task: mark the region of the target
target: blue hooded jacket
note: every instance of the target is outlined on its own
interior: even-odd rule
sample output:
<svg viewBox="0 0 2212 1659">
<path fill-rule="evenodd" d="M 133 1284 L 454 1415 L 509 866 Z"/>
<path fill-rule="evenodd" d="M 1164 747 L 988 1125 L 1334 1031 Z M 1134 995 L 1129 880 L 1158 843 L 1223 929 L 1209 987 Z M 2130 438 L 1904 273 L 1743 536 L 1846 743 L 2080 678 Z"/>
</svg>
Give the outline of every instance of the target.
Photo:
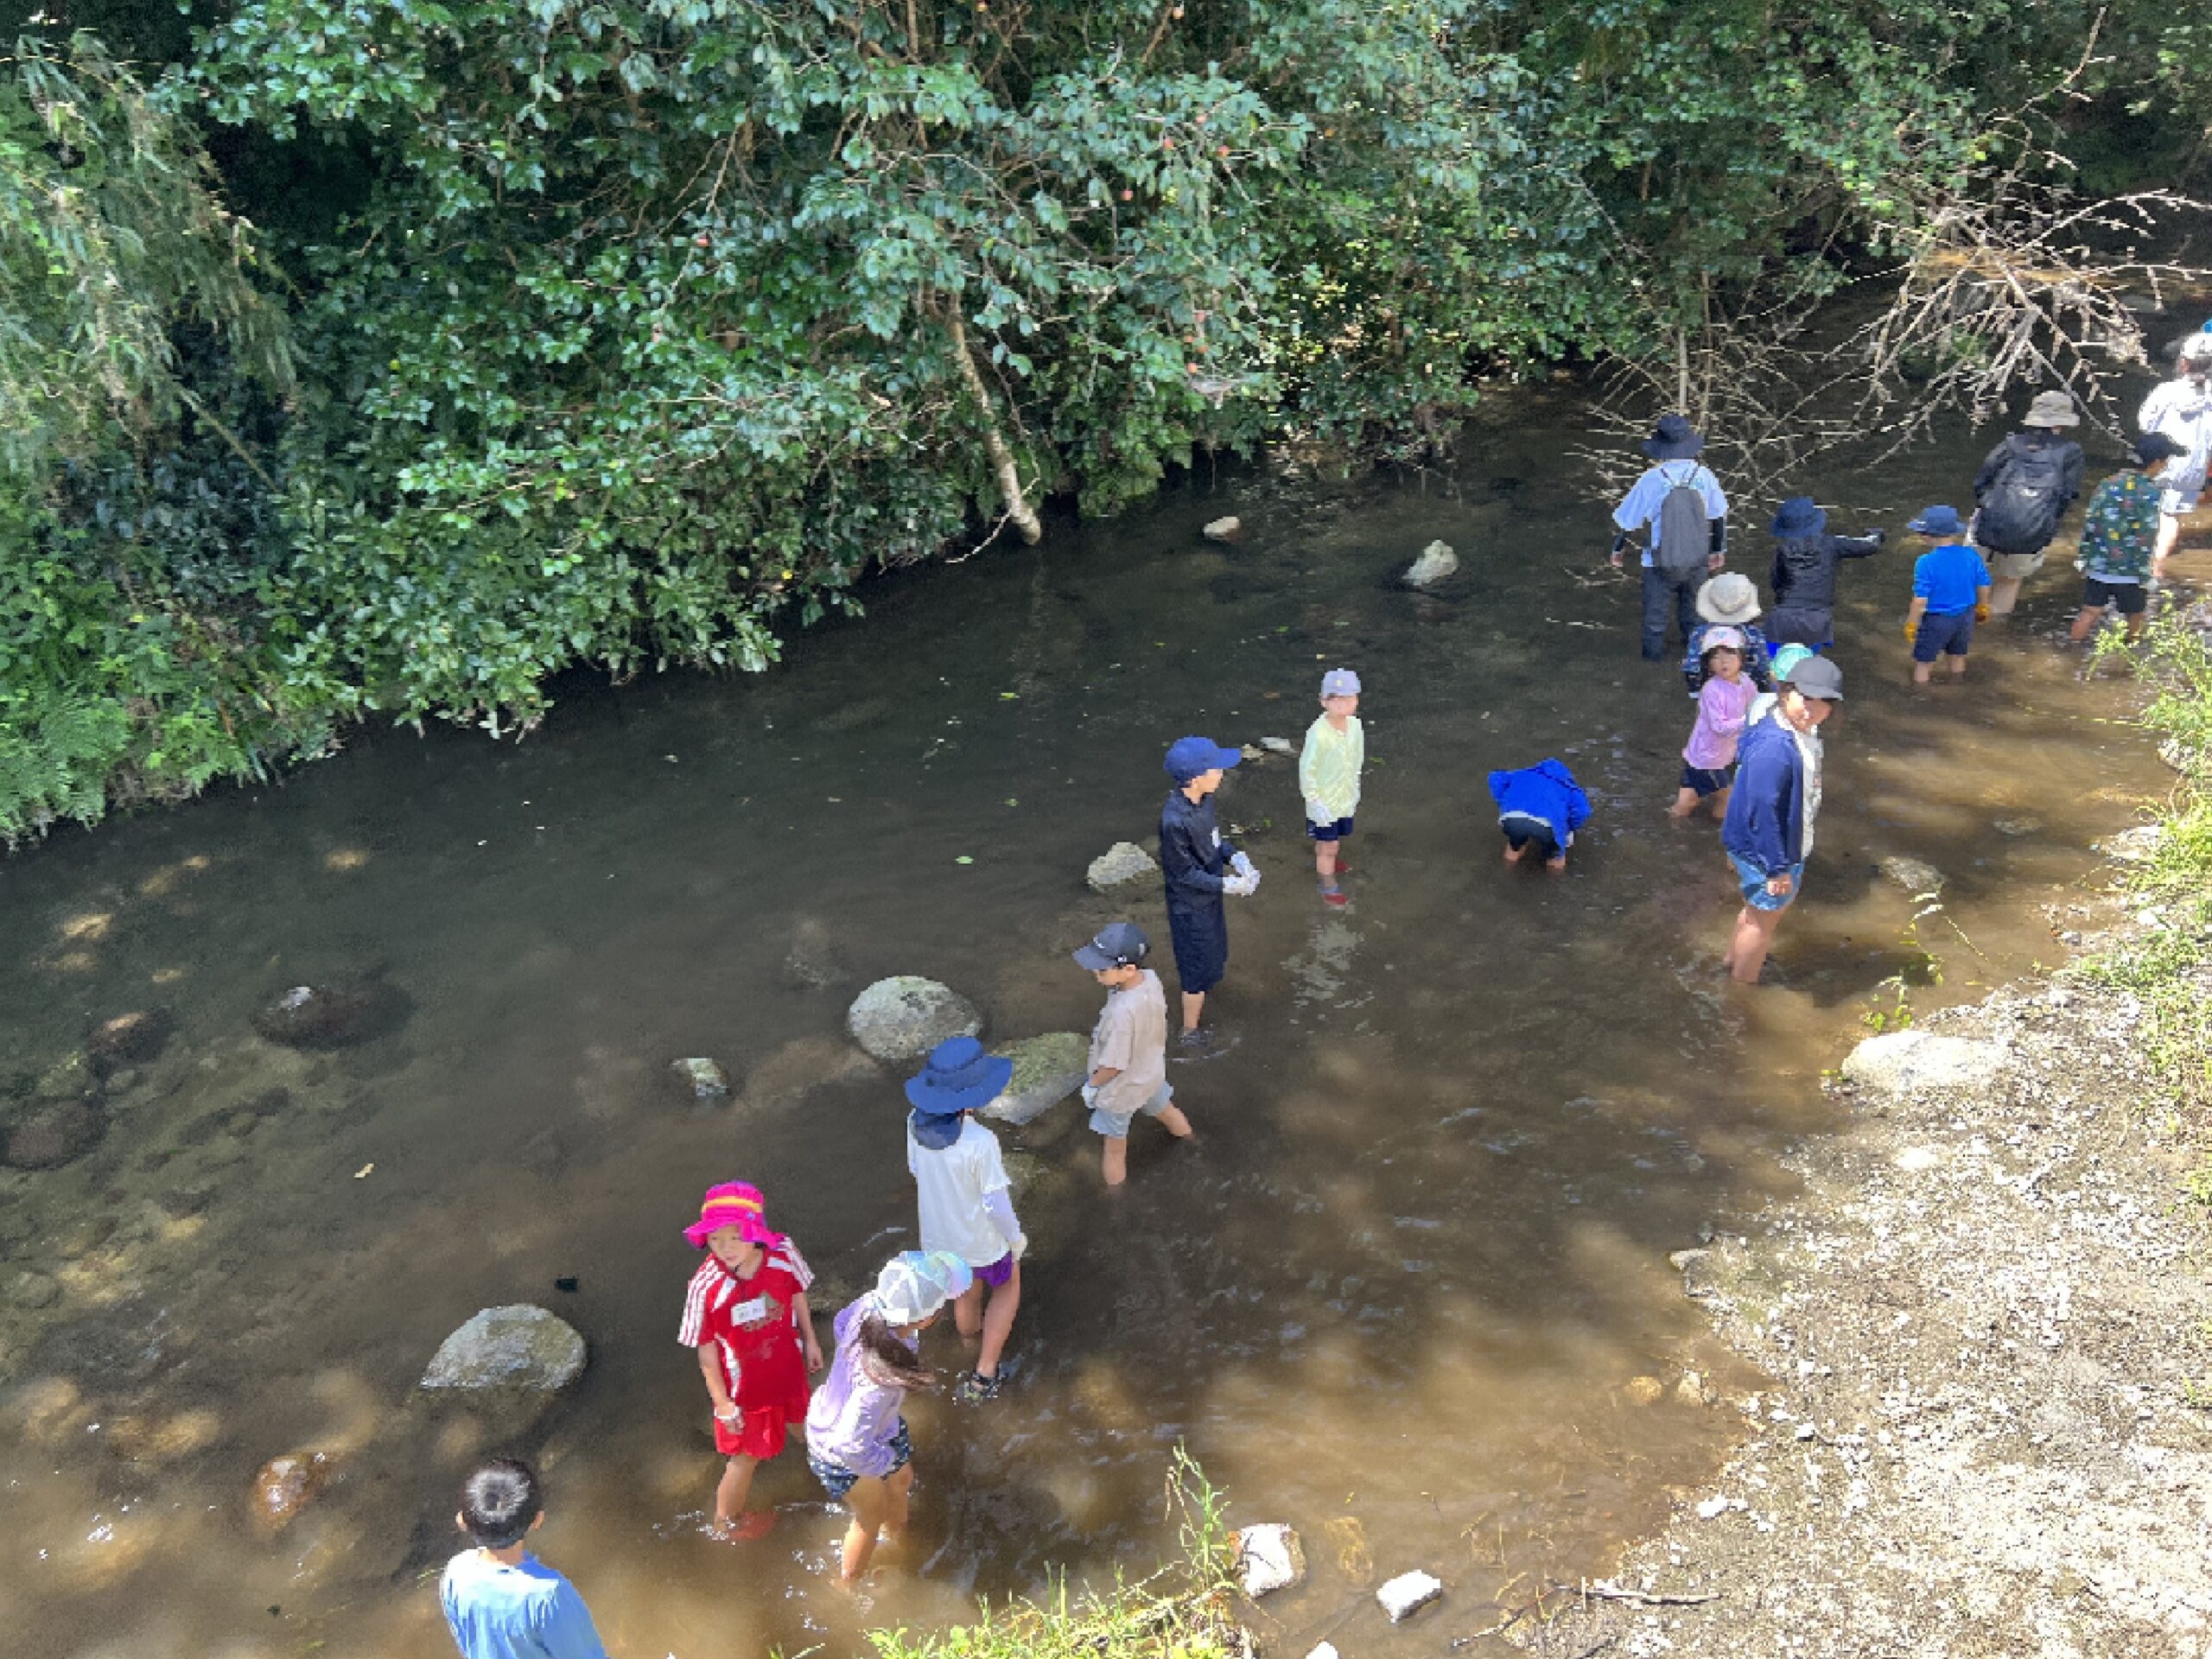
<svg viewBox="0 0 2212 1659">
<path fill-rule="evenodd" d="M 1803 760 L 1793 732 L 1777 711 L 1745 734 L 1739 743 L 1738 769 L 1723 824 L 1722 841 L 1726 851 L 1770 877 L 1787 871 L 1803 861 Z"/>
<path fill-rule="evenodd" d="M 1523 814 L 1552 826 L 1561 846 L 1592 814 L 1588 798 L 1566 766 L 1557 759 L 1546 759 L 1533 767 L 1492 771 L 1488 775 L 1489 787 L 1502 815 Z"/>
</svg>

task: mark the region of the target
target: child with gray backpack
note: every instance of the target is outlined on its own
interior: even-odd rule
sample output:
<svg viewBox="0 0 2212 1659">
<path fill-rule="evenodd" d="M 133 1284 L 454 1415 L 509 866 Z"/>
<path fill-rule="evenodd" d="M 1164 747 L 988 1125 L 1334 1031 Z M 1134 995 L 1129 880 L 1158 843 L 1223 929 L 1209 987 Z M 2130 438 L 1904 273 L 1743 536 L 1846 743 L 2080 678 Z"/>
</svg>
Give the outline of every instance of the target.
<svg viewBox="0 0 2212 1659">
<path fill-rule="evenodd" d="M 1696 624 L 1694 607 L 1697 591 L 1708 575 L 1720 570 L 1725 557 L 1727 502 L 1713 473 L 1696 460 L 1705 443 L 1683 416 L 1670 413 L 1661 417 L 1652 435 L 1639 446 L 1654 464 L 1637 479 L 1612 515 L 1618 531 L 1610 555 L 1611 564 L 1621 567 L 1626 549 L 1640 532 L 1643 537 L 1642 595 L 1642 653 L 1646 661 L 1665 659 L 1669 607 L 1685 645 Z"/>
</svg>

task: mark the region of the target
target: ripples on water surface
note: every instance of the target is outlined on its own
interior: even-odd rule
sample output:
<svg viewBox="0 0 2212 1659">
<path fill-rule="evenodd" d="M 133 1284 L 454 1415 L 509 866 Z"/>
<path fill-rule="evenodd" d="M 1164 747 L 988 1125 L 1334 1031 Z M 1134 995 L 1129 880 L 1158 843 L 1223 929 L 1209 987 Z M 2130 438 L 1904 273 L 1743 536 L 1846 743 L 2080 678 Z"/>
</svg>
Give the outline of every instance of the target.
<svg viewBox="0 0 2212 1659">
<path fill-rule="evenodd" d="M 1269 880 L 1232 913 L 1232 971 L 1209 1009 L 1236 1049 L 1174 1077 L 1201 1139 L 1183 1148 L 1138 1130 L 1128 1191 L 1109 1202 L 1075 1106 L 1003 1138 L 1026 1172 L 1019 1202 L 1035 1246 L 1015 1347 L 1020 1385 L 985 1411 L 918 1402 L 916 1530 L 871 1610 L 878 1623 L 931 1624 L 1065 1567 L 1080 1580 L 1152 1565 L 1174 1544 L 1160 1499 L 1173 1445 L 1185 1440 L 1247 1520 L 1289 1519 L 1307 1537 L 1313 1582 L 1267 1605 L 1288 1652 L 1328 1631 L 1366 1654 L 1429 1652 L 1534 1581 L 1594 1571 L 1718 1466 L 1736 1413 L 1677 1397 L 1686 1370 L 1730 1397 L 1758 1383 L 1718 1351 L 1665 1257 L 1779 1183 L 1778 1149 L 1834 1122 L 1816 1086 L 1905 948 L 1910 898 L 1872 867 L 1904 853 L 1948 873 L 1948 919 L 1923 925 L 1954 998 L 2056 953 L 2040 913 L 2088 874 L 2088 845 L 2164 786 L 2113 686 L 2082 687 L 2046 639 L 2075 594 L 2063 558 L 2031 586 L 2022 629 L 1978 645 L 1970 683 L 1916 700 L 1902 690 L 1905 552 L 1846 568 L 1843 663 L 1849 676 L 1808 899 L 1781 932 L 1778 989 L 1728 995 L 1717 966 L 1733 902 L 1713 830 L 1665 820 L 1692 709 L 1674 675 L 1636 658 L 1633 588 L 1577 585 L 1604 551 L 1602 511 L 1577 498 L 1569 409 L 1522 400 L 1478 424 L 1457 479 L 1186 489 L 1141 515 L 880 586 L 865 622 L 820 631 L 765 680 L 669 676 L 613 694 L 580 680 L 528 744 L 380 732 L 271 791 L 222 794 L 5 862 L 4 1068 L 35 1074 L 99 1020 L 149 1005 L 175 1011 L 176 1036 L 115 1096 L 100 1147 L 60 1172 L 0 1175 L 0 1469 L 10 1510 L 0 1616 L 23 1656 L 447 1655 L 434 1592 L 458 1472 L 483 1447 L 541 1459 L 554 1496 L 543 1551 L 581 1583 L 615 1652 L 685 1659 L 854 1642 L 855 1613 L 823 1578 L 839 1522 L 791 1451 L 754 1488 L 779 1516 L 767 1541 L 728 1550 L 696 1532 L 716 1471 L 696 1365 L 673 1340 L 690 1254 L 678 1233 L 707 1180 L 753 1179 L 817 1266 L 824 1322 L 912 1224 L 897 1078 L 856 1064 L 841 1028 L 849 995 L 883 973 L 927 973 L 974 996 L 997 1038 L 1090 1027 L 1099 994 L 1065 953 L 1114 912 L 1160 926 L 1157 896 L 1113 907 L 1082 890 L 1084 863 L 1116 838 L 1151 842 L 1170 738 L 1300 736 L 1324 664 L 1362 671 L 1370 760 L 1347 912 L 1315 902 L 1291 762 L 1245 767 L 1221 798 Z M 581 1388 L 521 1436 L 410 1394 L 437 1341 L 480 1306 L 528 1300 L 570 1319 L 594 1356 Z M 1500 866 L 1484 772 L 1563 754 L 1598 806 L 1563 880 Z M 368 973 L 404 988 L 414 1011 L 396 1035 L 322 1056 L 258 1042 L 250 1016 L 291 984 Z M 257 1465 L 302 1446 L 330 1452 L 338 1475 L 286 1532 L 257 1532 L 245 1496 Z M 1848 491 L 1891 524 L 1959 486 L 1984 445 L 1969 440 Z M 1418 1564 L 1451 1586 L 1444 1610 L 1388 1635 L 1363 1587 Z M 735 1106 L 701 1114 L 671 1101 L 670 1058 L 716 1055 L 742 1079 Z M 1439 535 L 1465 562 L 1442 598 L 1410 595 L 1389 578 Z M 1764 577 L 1763 504 L 1738 513 L 1737 565 Z M 1204 547 L 1196 526 L 1224 510 L 1247 519 L 1243 547 Z M 795 941 L 836 975 L 825 992 L 785 966 Z"/>
</svg>

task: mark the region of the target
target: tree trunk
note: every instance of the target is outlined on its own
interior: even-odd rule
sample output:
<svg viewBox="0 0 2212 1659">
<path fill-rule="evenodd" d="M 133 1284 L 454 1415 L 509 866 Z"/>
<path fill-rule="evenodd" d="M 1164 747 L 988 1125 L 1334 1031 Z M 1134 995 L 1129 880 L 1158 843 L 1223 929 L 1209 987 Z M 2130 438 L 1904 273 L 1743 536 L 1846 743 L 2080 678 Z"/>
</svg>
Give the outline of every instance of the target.
<svg viewBox="0 0 2212 1659">
<path fill-rule="evenodd" d="M 963 379 L 979 408 L 987 452 L 997 480 L 1006 512 L 1026 543 L 1033 546 L 1042 539 L 1042 523 L 1027 501 L 1014 456 L 998 427 L 995 405 L 972 351 L 957 300 L 946 300 L 943 311 L 953 346 L 955 359 Z"/>
</svg>

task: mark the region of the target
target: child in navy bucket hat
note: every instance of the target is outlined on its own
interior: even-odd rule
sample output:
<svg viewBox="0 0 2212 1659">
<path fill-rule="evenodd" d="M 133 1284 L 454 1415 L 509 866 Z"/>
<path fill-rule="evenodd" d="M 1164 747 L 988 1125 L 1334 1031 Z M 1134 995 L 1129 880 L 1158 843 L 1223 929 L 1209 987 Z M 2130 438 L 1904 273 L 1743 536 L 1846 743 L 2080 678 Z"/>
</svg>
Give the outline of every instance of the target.
<svg viewBox="0 0 2212 1659">
<path fill-rule="evenodd" d="M 912 1109 L 907 1120 L 907 1165 L 917 1186 L 921 1249 L 956 1255 L 972 1269 L 976 1280 L 954 1299 L 955 1318 L 962 1339 L 976 1348 L 974 1367 L 956 1387 L 955 1398 L 970 1403 L 994 1398 L 1001 1387 L 1000 1363 L 1020 1300 L 1020 1262 L 1028 1245 L 1009 1198 L 1009 1184 L 997 1139 L 969 1116 L 1003 1093 L 1014 1072 L 1011 1059 L 989 1054 L 975 1037 L 963 1034 L 939 1043 L 904 1090 Z"/>
</svg>

